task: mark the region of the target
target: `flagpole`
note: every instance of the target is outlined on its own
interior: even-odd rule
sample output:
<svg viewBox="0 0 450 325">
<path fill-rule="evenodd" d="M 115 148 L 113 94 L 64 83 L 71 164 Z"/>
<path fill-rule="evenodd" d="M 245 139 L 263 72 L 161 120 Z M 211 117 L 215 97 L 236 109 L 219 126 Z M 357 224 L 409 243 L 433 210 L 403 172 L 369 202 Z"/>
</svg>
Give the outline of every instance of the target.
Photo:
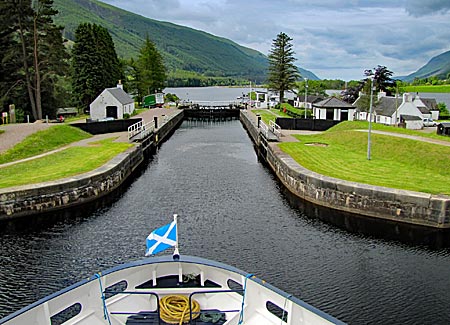
<svg viewBox="0 0 450 325">
<path fill-rule="evenodd" d="M 174 214 L 173 217 L 174 217 L 174 221 L 176 226 L 176 242 L 173 255 L 173 259 L 175 260 L 179 260 L 180 254 L 179 256 L 178 243 L 178 230 L 177 219 L 178 215 L 176 214 Z"/>
</svg>

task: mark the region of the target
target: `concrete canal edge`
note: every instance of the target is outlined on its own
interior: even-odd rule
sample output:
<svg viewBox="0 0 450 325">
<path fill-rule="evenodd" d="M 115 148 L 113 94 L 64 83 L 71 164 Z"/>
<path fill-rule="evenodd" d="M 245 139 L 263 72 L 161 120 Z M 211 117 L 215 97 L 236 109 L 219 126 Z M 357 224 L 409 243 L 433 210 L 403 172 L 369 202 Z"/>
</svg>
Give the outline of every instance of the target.
<svg viewBox="0 0 450 325">
<path fill-rule="evenodd" d="M 256 124 L 249 116 L 249 112 L 241 111 L 240 119 L 256 146 L 259 153 L 265 160 L 286 188 L 295 196 L 318 205 L 363 216 L 437 228 L 450 228 L 450 196 L 439 195 L 395 189 L 352 182 L 325 176 L 306 169 L 297 163 L 293 158 L 281 151 L 276 143 L 270 143 L 262 148 L 259 132 Z"/>
<path fill-rule="evenodd" d="M 115 157 L 106 164 L 90 172 L 64 179 L 42 183 L 22 186 L 11 188 L 0 189 L 0 220 L 4 220 L 21 217 L 24 217 L 79 205 L 98 199 L 110 193 L 120 186 L 139 166 L 145 159 L 147 154 L 143 148 L 143 144 L 139 143 L 120 154 Z M 181 123 L 184 117 L 184 112 L 182 111 L 170 117 L 167 121 L 163 122 L 153 135 L 152 144 L 147 150 L 154 149 L 167 139 L 171 134 Z"/>
</svg>

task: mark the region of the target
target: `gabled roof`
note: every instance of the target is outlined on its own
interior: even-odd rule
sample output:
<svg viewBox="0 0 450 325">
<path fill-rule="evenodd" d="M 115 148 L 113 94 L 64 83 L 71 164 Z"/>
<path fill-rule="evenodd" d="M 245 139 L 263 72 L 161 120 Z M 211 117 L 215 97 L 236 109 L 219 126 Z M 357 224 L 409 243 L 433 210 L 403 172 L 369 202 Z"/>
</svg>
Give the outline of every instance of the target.
<svg viewBox="0 0 450 325">
<path fill-rule="evenodd" d="M 315 107 L 324 108 L 341 108 L 350 109 L 354 108 L 352 105 L 342 100 L 335 97 L 330 97 L 317 103 L 313 103 L 314 108 Z"/>
<path fill-rule="evenodd" d="M 423 106 L 419 106 L 417 107 L 422 114 L 429 114 L 430 112 L 430 111 L 427 107 Z"/>
<path fill-rule="evenodd" d="M 106 88 L 108 89 L 104 89 L 107 91 L 123 105 L 129 104 L 134 102 L 134 100 L 121 88 Z"/>
<path fill-rule="evenodd" d="M 439 110 L 437 106 L 437 102 L 435 98 L 423 98 L 419 97 L 422 102 L 428 109 L 428 110 L 433 111 Z"/>
<path fill-rule="evenodd" d="M 391 117 L 402 103 L 402 99 L 401 98 L 389 97 L 381 97 L 378 101 L 374 106 L 374 109 L 377 115 L 386 116 L 387 116 Z"/>
<path fill-rule="evenodd" d="M 422 121 L 422 119 L 418 116 L 406 115 L 402 115 L 399 117 L 403 120 L 408 121 Z"/>
</svg>

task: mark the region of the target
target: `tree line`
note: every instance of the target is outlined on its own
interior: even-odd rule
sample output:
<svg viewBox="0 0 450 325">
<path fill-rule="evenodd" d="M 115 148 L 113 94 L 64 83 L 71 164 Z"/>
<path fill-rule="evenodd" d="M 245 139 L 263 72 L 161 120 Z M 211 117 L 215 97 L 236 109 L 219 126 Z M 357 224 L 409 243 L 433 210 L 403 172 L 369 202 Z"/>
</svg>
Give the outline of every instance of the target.
<svg viewBox="0 0 450 325">
<path fill-rule="evenodd" d="M 145 95 L 162 90 L 166 86 L 167 72 L 162 57 L 148 35 L 136 59 L 124 60 L 118 58 L 111 35 L 106 28 L 91 23 L 81 23 L 75 31 L 75 43 L 62 38 L 63 27 L 54 24 L 53 19 L 58 12 L 53 8 L 53 0 L 5 0 L 0 3 L 0 45 L 2 49 L 0 53 L 0 111 L 8 111 L 9 105 L 14 104 L 16 108 L 16 115 L 19 121 L 26 115 L 30 115 L 31 119 L 38 120 L 46 116 L 54 117 L 58 107 L 76 106 L 81 110 L 87 110 L 91 102 L 106 88 L 116 86 L 120 79 L 124 81 L 125 89 L 139 100 Z"/>
</svg>

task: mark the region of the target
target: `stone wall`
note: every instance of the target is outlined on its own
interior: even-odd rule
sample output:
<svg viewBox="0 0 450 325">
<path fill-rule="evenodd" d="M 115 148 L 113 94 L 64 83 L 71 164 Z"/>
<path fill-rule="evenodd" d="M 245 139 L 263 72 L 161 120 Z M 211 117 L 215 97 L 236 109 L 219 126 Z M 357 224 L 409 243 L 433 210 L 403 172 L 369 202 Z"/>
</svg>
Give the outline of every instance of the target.
<svg viewBox="0 0 450 325">
<path fill-rule="evenodd" d="M 50 182 L 0 189 L 0 220 L 3 220 L 57 210 L 83 204 L 97 199 L 112 192 L 125 181 L 144 160 L 146 156 L 142 144 L 138 144 L 115 157 L 106 164 L 95 170 L 84 174 Z M 160 126 L 155 132 L 154 139 L 151 143 L 153 147 L 157 147 L 161 142 L 165 141 L 183 120 L 183 111 L 180 112 L 164 121 L 163 119 L 159 121 Z"/>
<path fill-rule="evenodd" d="M 351 182 L 321 175 L 304 168 L 296 162 L 293 158 L 281 151 L 276 143 L 270 143 L 264 153 L 264 157 L 273 170 L 288 190 L 301 199 L 323 206 L 364 216 L 391 220 L 401 222 L 439 228 L 450 228 L 450 197 L 410 191 L 394 189 Z M 246 128 L 257 128 L 254 124 L 248 122 L 248 118 L 241 114 L 241 120 Z M 253 141 L 258 141 L 257 130 L 248 130 Z"/>
<path fill-rule="evenodd" d="M 120 154 L 101 167 L 93 171 L 80 175 L 55 181 L 48 182 L 31 185 L 20 186 L 11 188 L 0 189 L 0 220 L 26 216 L 34 214 L 41 213 L 82 204 L 99 198 L 111 192 L 119 186 L 140 164 L 144 158 L 140 145 L 128 149 L 126 152 Z"/>
</svg>

